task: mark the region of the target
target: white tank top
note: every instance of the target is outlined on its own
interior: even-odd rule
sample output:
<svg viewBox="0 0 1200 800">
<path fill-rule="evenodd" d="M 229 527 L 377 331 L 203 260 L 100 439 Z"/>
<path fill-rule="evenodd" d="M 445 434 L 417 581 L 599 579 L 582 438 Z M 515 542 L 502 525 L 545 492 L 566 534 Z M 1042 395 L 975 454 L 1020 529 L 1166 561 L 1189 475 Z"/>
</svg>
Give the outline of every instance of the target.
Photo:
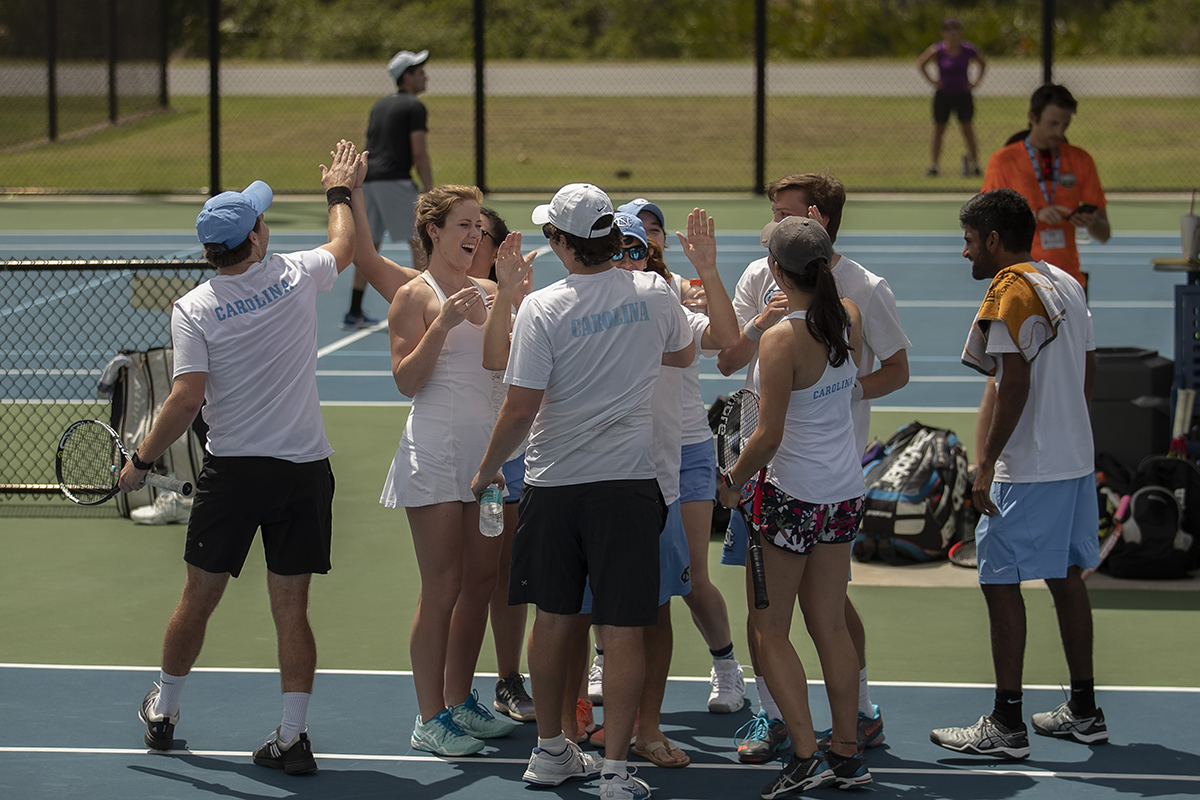
<svg viewBox="0 0 1200 800">
<path fill-rule="evenodd" d="M 768 480 L 796 499 L 811 503 L 828 504 L 855 498 L 864 494 L 865 490 L 860 457 L 857 452 L 854 428 L 850 404 L 857 368 L 852 359 L 848 358 L 839 368 L 827 364 L 822 375 L 812 386 L 793 391 L 790 396 L 782 442 L 768 469 Z M 806 319 L 806 311 L 796 311 L 785 316 L 783 320 Z M 755 388 L 759 386 L 759 365 L 754 372 Z"/>
</svg>

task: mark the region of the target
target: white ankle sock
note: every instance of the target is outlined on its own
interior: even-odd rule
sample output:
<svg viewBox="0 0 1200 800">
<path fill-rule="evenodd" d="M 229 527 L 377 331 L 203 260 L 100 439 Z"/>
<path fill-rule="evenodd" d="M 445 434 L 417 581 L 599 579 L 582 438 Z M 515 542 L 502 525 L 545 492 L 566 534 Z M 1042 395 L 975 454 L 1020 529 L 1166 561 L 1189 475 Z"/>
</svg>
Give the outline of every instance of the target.
<svg viewBox="0 0 1200 800">
<path fill-rule="evenodd" d="M 613 760 L 605 759 L 602 771 L 602 775 L 615 775 L 622 778 L 628 778 L 628 772 L 625 760 Z"/>
<path fill-rule="evenodd" d="M 290 744 L 306 726 L 306 713 L 311 694 L 302 692 L 287 692 L 283 694 L 284 702 L 284 709 L 283 718 L 279 729 L 278 740 L 281 746 Z"/>
<path fill-rule="evenodd" d="M 755 676 L 755 682 L 759 697 L 761 709 L 766 712 L 769 719 L 782 719 L 782 714 L 774 700 L 767 685 L 765 677 L 761 676 Z"/>
<path fill-rule="evenodd" d="M 873 717 L 874 713 L 873 705 L 870 698 L 867 676 L 867 670 L 865 667 L 860 670 L 859 683 L 859 712 L 869 717 Z"/>
<path fill-rule="evenodd" d="M 567 748 L 565 734 L 560 733 L 559 736 L 549 739 L 538 738 L 538 742 L 537 746 L 542 750 L 553 756 L 560 756 Z"/>
<path fill-rule="evenodd" d="M 158 699 L 153 709 L 153 713 L 167 717 L 174 716 L 179 710 L 179 700 L 188 675 L 176 676 L 170 675 L 160 670 L 160 689 Z"/>
</svg>

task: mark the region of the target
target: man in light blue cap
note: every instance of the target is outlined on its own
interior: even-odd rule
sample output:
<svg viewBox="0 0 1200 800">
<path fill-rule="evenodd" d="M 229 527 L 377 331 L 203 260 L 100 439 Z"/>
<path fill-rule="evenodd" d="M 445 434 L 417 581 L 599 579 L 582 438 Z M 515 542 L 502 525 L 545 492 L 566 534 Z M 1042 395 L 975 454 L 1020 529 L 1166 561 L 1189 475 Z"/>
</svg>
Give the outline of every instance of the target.
<svg viewBox="0 0 1200 800">
<path fill-rule="evenodd" d="M 645 198 L 640 197 L 618 207 L 617 211 L 635 216 L 640 220 L 648 237 L 656 241 L 665 249 L 666 245 L 665 228 L 665 217 L 660 207 Z"/>
<path fill-rule="evenodd" d="M 316 250 L 267 256 L 269 230 L 263 216 L 273 198 L 269 185 L 257 180 L 241 192 L 224 192 L 207 201 L 196 219 L 197 236 L 216 275 L 175 302 L 172 314 L 175 382 L 156 422 L 123 469 L 118 483 L 125 492 L 139 489 L 159 456 L 186 431 L 201 409 L 209 429 L 203 470 L 198 481 L 184 549 L 187 577 L 182 596 L 165 632 L 159 682 L 148 692 L 139 709 L 148 748 L 172 750 L 183 685 L 201 651 L 206 626 L 231 577 L 238 577 L 256 532 L 261 528 L 268 573 L 268 589 L 277 632 L 284 706 L 282 722 L 271 737 L 252 754 L 255 764 L 296 774 L 317 770 L 305 722 L 315 671 L 316 647 L 306 613 L 311 575 L 330 570 L 332 475 L 316 384 L 316 294 L 330 290 L 338 275 L 354 258 L 355 228 L 350 206 L 351 191 L 366 170 L 352 143 L 341 141 L 332 154 L 331 168 L 321 167 L 329 208 L 329 242 Z"/>
<path fill-rule="evenodd" d="M 425 91 L 427 82 L 424 65 L 429 55 L 428 49 L 413 53 L 407 50 L 396 53 L 388 64 L 388 73 L 398 90 L 376 101 L 370 113 L 367 134 L 366 150 L 370 153 L 369 166 L 363 185 L 372 240 L 378 253 L 386 232 L 394 243 L 409 242 L 412 255 L 412 268 L 423 269 L 424 254 L 415 237 L 415 205 L 419 198 L 419 190 L 411 175 L 414 166 L 421 183 L 421 190 L 428 192 L 433 186 L 431 162 L 427 144 L 426 106 L 416 97 Z M 369 327 L 379 322 L 362 311 L 362 300 L 367 284 L 366 275 L 355 269 L 350 307 L 340 327 L 348 329 Z"/>
</svg>

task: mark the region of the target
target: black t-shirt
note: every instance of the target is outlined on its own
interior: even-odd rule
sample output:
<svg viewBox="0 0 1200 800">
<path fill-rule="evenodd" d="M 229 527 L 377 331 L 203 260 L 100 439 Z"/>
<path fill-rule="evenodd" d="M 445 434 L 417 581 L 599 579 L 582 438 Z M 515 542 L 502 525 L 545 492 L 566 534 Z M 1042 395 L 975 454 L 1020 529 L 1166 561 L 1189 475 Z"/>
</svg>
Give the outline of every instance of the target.
<svg viewBox="0 0 1200 800">
<path fill-rule="evenodd" d="M 377 101 L 372 108 L 368 125 L 366 149 L 370 152 L 367 181 L 410 179 L 413 160 L 410 137 L 413 131 L 426 131 L 426 107 L 416 97 L 406 92 L 399 91 Z"/>
</svg>

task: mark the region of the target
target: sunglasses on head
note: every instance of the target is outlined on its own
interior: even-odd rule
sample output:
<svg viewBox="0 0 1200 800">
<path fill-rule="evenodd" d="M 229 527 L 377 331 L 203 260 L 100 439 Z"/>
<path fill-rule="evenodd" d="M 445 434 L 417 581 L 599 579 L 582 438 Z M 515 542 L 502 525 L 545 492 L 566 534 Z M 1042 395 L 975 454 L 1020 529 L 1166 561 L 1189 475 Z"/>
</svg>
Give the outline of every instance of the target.
<svg viewBox="0 0 1200 800">
<path fill-rule="evenodd" d="M 552 239 L 556 231 L 555 227 L 551 223 L 547 223 L 542 226 L 542 232 L 545 238 L 548 240 Z"/>
<path fill-rule="evenodd" d="M 627 256 L 634 261 L 640 261 L 646 259 L 648 255 L 648 247 L 644 245 L 639 245 L 626 248 L 622 248 L 611 258 L 615 262 L 620 261 Z"/>
</svg>

